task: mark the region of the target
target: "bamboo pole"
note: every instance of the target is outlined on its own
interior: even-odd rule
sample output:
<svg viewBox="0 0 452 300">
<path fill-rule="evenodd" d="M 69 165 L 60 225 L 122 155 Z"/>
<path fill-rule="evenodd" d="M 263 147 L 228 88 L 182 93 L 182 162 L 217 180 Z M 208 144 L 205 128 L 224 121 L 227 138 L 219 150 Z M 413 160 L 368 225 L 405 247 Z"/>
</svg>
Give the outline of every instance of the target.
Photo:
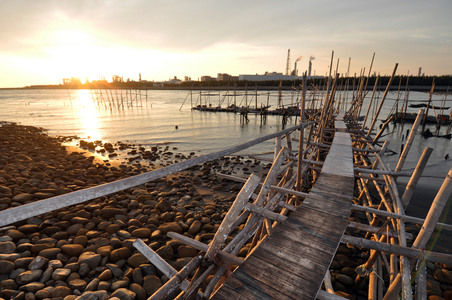
<svg viewBox="0 0 452 300">
<path fill-rule="evenodd" d="M 429 110 L 431 103 L 433 93 L 435 86 L 434 77 L 433 79 L 432 86 L 430 91 L 428 103 L 425 114 L 423 121 L 423 124 L 424 126 L 427 119 Z"/>
<path fill-rule="evenodd" d="M 413 244 L 411 248 L 420 249 L 425 247 L 433 232 L 437 222 L 444 208 L 452 194 L 452 168 L 448 174 L 434 200 L 419 234 Z M 389 300 L 396 299 L 398 294 L 400 290 L 401 281 L 401 277 L 400 272 L 394 281 L 390 286 L 383 300 Z"/>
<path fill-rule="evenodd" d="M 389 123 L 393 118 L 393 116 L 390 116 L 383 124 L 380 130 L 374 139 L 373 138 L 372 144 L 376 144 L 384 131 L 389 124 Z"/>
<path fill-rule="evenodd" d="M 406 209 L 409 203 L 413 193 L 421 176 L 429 158 L 433 150 L 432 148 L 426 147 L 423 152 L 419 161 L 407 185 L 404 193 L 401 199 L 402 203 L 404 209 Z"/>
<path fill-rule="evenodd" d="M 246 203 L 256 187 L 257 187 L 260 181 L 259 177 L 253 174 L 249 178 L 238 194 L 232 206 L 223 220 L 212 241 L 204 257 L 203 261 L 203 265 L 208 265 L 212 264 L 218 253 L 222 245 L 230 233 L 234 228 L 231 228 L 231 224 L 235 221 L 243 209 Z"/>
<path fill-rule="evenodd" d="M 306 77 L 306 73 L 304 73 L 303 76 L 303 89 L 301 101 L 300 106 L 300 122 L 301 124 L 305 122 L 305 105 L 307 84 Z M 296 185 L 297 191 L 301 192 L 302 188 L 302 165 L 300 162 L 297 166 L 297 181 Z M 299 131 L 298 153 L 298 158 L 302 159 L 303 155 L 303 153 L 304 129 L 303 129 Z"/>
<path fill-rule="evenodd" d="M 361 127 L 361 130 L 363 130 L 365 129 L 365 125 L 367 121 L 368 115 L 372 104 L 377 87 L 379 79 L 379 75 L 378 75 L 375 82 L 373 90 L 368 106 L 364 120 Z"/>
<path fill-rule="evenodd" d="M 152 295 L 148 300 L 158 300 L 163 299 L 180 286 L 180 284 L 185 278 L 189 276 L 191 272 L 197 268 L 200 264 L 202 260 L 202 255 L 197 255 L 199 256 L 194 257 L 190 262 L 175 275 L 169 280 Z"/>
<path fill-rule="evenodd" d="M 403 165 L 410 149 L 418 128 L 420 124 L 423 114 L 423 109 L 419 110 L 419 111 L 417 116 L 410 133 L 403 151 L 396 166 L 395 171 L 401 171 L 403 167 Z"/>
<path fill-rule="evenodd" d="M 452 263 L 452 254 L 448 254 L 429 251 L 422 249 L 418 249 L 407 247 L 403 247 L 396 244 L 387 243 L 383 242 L 379 242 L 372 240 L 350 236 L 348 235 L 343 235 L 341 242 L 359 247 L 368 249 L 372 249 L 386 253 L 393 253 L 399 255 L 403 255 L 412 258 L 429 261 L 433 263 L 448 264 Z M 370 267 L 377 259 L 378 255 L 374 255 L 374 260 L 369 259 L 366 265 Z M 381 240 L 385 240 L 384 236 Z"/>
<path fill-rule="evenodd" d="M 376 113 L 373 119 L 370 127 L 368 131 L 367 136 L 368 137 L 370 136 L 373 129 L 373 127 L 374 127 L 379 115 L 384 102 L 389 91 L 390 86 L 395 75 L 398 65 L 398 63 L 396 63 L 392 74 L 390 78 L 387 86 Z"/>
</svg>

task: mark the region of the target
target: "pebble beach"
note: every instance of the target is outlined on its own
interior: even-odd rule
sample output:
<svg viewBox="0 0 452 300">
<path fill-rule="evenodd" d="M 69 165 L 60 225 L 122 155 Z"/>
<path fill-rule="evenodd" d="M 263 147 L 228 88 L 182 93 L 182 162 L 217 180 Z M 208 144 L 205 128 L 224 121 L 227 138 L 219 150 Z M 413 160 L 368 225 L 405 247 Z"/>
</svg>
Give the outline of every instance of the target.
<svg viewBox="0 0 452 300">
<path fill-rule="evenodd" d="M 178 271 L 198 254 L 198 250 L 166 237 L 170 230 L 209 244 L 240 188 L 241 184 L 216 177 L 215 172 L 244 175 L 253 173 L 265 178 L 270 164 L 258 160 L 236 156 L 226 157 L 123 191 L 34 217 L 0 228 L 0 299 L 62 299 L 67 300 L 98 299 L 145 300 L 169 279 L 159 271 L 132 245 L 138 237 L 148 245 Z M 177 153 L 177 149 L 164 146 L 145 147 L 126 143 L 79 142 L 80 149 L 64 145 L 74 137 L 51 137 L 41 128 L 3 122 L 0 127 L 0 211 L 14 207 L 110 182 L 157 169 L 166 165 L 193 157 L 195 153 Z M 334 288 L 337 294 L 348 299 L 367 299 L 366 279 L 359 288 L 353 288 L 356 267 L 366 262 L 370 251 L 341 243 L 330 268 Z M 452 266 L 428 263 L 428 299 L 452 299 Z M 247 243 L 238 256 L 245 257 L 249 247 Z M 354 212 L 353 219 L 365 219 L 365 215 Z M 412 227 L 413 232 L 418 231 L 417 226 Z M 202 284 L 207 286 L 210 277 Z"/>
</svg>

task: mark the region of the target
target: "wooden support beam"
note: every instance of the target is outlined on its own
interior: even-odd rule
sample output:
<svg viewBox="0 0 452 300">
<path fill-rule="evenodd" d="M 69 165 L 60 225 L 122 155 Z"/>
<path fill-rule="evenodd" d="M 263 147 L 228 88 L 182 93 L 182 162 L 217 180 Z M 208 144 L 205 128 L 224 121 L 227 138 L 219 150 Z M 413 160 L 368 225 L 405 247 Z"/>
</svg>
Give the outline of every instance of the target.
<svg viewBox="0 0 452 300">
<path fill-rule="evenodd" d="M 352 204 L 352 210 L 359 211 L 363 211 L 374 214 L 378 215 L 392 218 L 396 219 L 400 219 L 409 222 L 417 224 L 422 224 L 426 221 L 425 220 L 420 218 L 404 215 L 402 215 L 385 211 L 376 209 L 369 207 Z M 447 224 L 438 222 L 435 227 L 439 230 L 448 230 L 452 231 L 452 225 Z"/>
<path fill-rule="evenodd" d="M 184 244 L 188 245 L 194 248 L 203 252 L 207 252 L 208 248 L 210 246 L 185 236 L 174 232 L 169 232 L 168 231 L 167 236 L 179 241 Z M 224 251 L 220 250 L 218 254 L 218 256 L 220 259 L 225 261 L 234 265 L 240 265 L 242 264 L 244 260 L 238 257 Z"/>
<path fill-rule="evenodd" d="M 348 226 L 346 227 L 355 229 L 369 232 L 374 233 L 380 233 L 381 235 L 385 235 L 389 234 L 390 237 L 398 237 L 398 233 L 397 231 L 389 230 L 389 232 L 385 230 L 386 231 L 381 231 L 381 228 L 379 227 L 363 224 L 355 222 L 349 221 Z M 412 239 L 413 235 L 409 233 L 405 233 L 408 239 Z"/>
<path fill-rule="evenodd" d="M 231 231 L 235 229 L 235 228 L 230 227 L 238 217 L 242 211 L 246 202 L 248 201 L 251 195 L 257 186 L 258 186 L 261 179 L 257 175 L 251 174 L 249 178 L 244 185 L 237 196 L 235 201 L 224 218 L 211 243 L 204 257 L 203 264 L 207 265 L 213 263 L 214 260 L 224 242 Z"/>
<path fill-rule="evenodd" d="M 341 242 L 363 248 L 372 249 L 387 253 L 391 253 L 421 260 L 429 261 L 435 263 L 448 264 L 452 264 L 452 254 L 447 254 L 441 253 L 407 247 L 403 247 L 395 244 L 380 242 L 375 241 L 351 236 L 347 235 L 343 235 Z"/>
<path fill-rule="evenodd" d="M 246 203 L 244 206 L 246 210 L 260 215 L 271 220 L 279 222 L 283 222 L 288 218 L 286 217 L 276 213 L 262 207 L 260 207 L 251 203 Z"/>
<path fill-rule="evenodd" d="M 271 185 L 269 190 L 272 190 L 292 195 L 299 197 L 303 199 L 307 197 L 309 193 L 300 192 L 293 190 L 273 185 Z M 216 176 L 226 179 L 241 182 L 246 182 L 246 179 L 239 177 L 231 175 L 220 173 L 216 173 Z M 260 182 L 259 187 L 262 186 L 262 182 L 261 184 Z"/>
</svg>

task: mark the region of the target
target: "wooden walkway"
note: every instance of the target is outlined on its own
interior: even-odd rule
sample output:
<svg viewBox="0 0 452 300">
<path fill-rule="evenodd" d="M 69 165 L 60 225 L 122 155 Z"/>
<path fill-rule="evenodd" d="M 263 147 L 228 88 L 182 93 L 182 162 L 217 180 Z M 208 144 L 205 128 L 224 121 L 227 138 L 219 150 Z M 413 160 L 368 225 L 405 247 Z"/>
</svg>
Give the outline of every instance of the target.
<svg viewBox="0 0 452 300">
<path fill-rule="evenodd" d="M 336 252 L 342 236 L 348 224 L 354 189 L 353 157 L 351 139 L 341 115 L 336 118 L 335 125 L 336 130 L 332 145 L 320 175 L 308 196 L 297 210 L 291 213 L 287 220 L 277 228 L 271 236 L 264 239 L 256 249 L 245 261 L 224 283 L 211 299 L 315 299 L 324 277 Z"/>
</svg>

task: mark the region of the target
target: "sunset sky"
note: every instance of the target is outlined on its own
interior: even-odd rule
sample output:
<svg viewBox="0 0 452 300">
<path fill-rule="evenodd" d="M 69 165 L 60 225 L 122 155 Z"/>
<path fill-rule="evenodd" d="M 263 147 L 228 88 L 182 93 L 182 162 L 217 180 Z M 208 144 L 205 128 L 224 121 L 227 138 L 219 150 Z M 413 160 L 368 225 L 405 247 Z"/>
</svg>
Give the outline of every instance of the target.
<svg viewBox="0 0 452 300">
<path fill-rule="evenodd" d="M 307 69 L 309 57 L 314 55 L 313 68 L 317 75 L 325 75 L 330 64 L 331 50 L 335 52 L 334 67 L 339 57 L 339 73 L 345 73 L 351 56 L 351 76 L 365 67 L 367 71 L 375 51 L 375 59 L 373 70 L 382 75 L 391 73 L 395 63 L 399 63 L 398 74 L 417 74 L 420 66 L 426 75 L 452 75 L 452 1 L 448 0 L 344 1 L 323 0 L 285 1 L 242 0 L 214 1 L 130 0 L 126 1 L 104 0 L 81 1 L 49 0 L 34 1 L 16 0 L 0 0 L 0 87 L 18 87 L 41 84 L 58 84 L 59 78 L 75 76 L 96 79 L 101 72 L 109 82 L 113 74 L 136 80 L 141 72 L 142 79 L 159 81 L 188 76 L 195 80 L 204 75 L 216 77 L 217 73 L 240 74 L 261 74 L 267 71 L 285 72 L 287 51 L 291 49 L 291 69 L 298 55 L 304 57 L 298 64 L 299 74 Z"/>
</svg>

